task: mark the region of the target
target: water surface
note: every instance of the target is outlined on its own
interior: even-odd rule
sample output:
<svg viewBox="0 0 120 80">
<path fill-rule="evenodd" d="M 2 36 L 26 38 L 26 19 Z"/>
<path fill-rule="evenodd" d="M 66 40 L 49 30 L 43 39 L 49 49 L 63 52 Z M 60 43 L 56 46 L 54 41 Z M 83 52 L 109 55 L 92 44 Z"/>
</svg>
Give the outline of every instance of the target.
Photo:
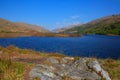
<svg viewBox="0 0 120 80">
<path fill-rule="evenodd" d="M 18 47 L 21 48 L 25 48 L 34 50 L 42 52 L 55 52 L 62 53 L 69 56 L 75 56 L 90 57 L 107 58 L 109 58 L 120 59 L 120 36 L 113 36 L 97 35 L 85 35 L 87 36 L 77 37 L 69 37 L 65 38 L 53 37 L 25 37 L 9 38 L 0 38 L 0 45 L 5 47 L 9 45 L 13 45 Z"/>
</svg>

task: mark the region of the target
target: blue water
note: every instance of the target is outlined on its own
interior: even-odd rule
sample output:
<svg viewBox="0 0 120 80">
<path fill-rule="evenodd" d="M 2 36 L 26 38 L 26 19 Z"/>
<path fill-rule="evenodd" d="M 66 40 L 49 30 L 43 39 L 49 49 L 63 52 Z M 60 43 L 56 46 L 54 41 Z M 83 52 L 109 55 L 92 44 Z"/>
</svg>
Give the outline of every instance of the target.
<svg viewBox="0 0 120 80">
<path fill-rule="evenodd" d="M 113 36 L 97 35 L 85 35 L 87 36 L 77 37 L 62 38 L 56 37 L 25 37 L 9 38 L 0 38 L 0 45 L 4 47 L 9 46 L 7 45 L 12 45 L 16 46 L 20 48 L 25 48 L 34 50 L 42 52 L 55 52 L 62 53 L 69 56 L 75 56 L 90 57 L 107 58 L 120 59 L 120 36 Z"/>
</svg>

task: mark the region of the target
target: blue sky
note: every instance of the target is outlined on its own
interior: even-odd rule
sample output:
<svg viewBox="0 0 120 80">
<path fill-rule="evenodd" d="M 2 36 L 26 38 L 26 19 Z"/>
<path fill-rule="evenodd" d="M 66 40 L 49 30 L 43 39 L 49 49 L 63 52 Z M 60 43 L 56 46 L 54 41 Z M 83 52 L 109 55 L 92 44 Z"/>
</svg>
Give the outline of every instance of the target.
<svg viewBox="0 0 120 80">
<path fill-rule="evenodd" d="M 23 22 L 38 25 L 40 25 L 46 28 L 51 30 L 54 29 L 69 25 L 81 23 L 85 23 L 98 18 L 109 15 L 115 14 L 119 14 L 120 12 L 120 0 L 0 0 L 0 18 L 3 18 L 11 21 L 18 22 Z"/>
</svg>

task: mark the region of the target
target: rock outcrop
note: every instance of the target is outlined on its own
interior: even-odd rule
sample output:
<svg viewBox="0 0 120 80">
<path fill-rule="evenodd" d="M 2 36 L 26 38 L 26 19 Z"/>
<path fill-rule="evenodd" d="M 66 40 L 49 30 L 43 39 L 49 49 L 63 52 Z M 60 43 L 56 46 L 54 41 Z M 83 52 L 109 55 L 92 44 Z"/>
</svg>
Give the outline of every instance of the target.
<svg viewBox="0 0 120 80">
<path fill-rule="evenodd" d="M 99 80 L 103 79 L 107 80 L 111 80 L 107 72 L 103 69 L 102 68 L 98 62 L 99 61 L 88 58 L 79 58 L 69 57 L 65 57 L 63 58 L 47 58 L 43 63 L 39 64 L 38 64 L 34 67 L 33 68 L 30 72 L 29 75 L 31 78 L 31 80 L 35 78 L 39 78 L 41 80 Z"/>
<path fill-rule="evenodd" d="M 97 60 L 90 62 L 88 64 L 89 67 L 98 73 L 106 80 L 111 80 L 108 73 L 103 69 L 101 67 Z"/>
</svg>

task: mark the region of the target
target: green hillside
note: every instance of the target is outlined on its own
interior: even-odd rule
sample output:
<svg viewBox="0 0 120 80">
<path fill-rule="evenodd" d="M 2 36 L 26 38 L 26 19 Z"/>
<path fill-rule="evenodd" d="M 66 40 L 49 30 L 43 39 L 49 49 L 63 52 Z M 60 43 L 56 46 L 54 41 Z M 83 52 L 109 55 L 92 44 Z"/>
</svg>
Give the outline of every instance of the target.
<svg viewBox="0 0 120 80">
<path fill-rule="evenodd" d="M 99 34 L 114 35 L 120 35 L 120 15 L 111 15 L 113 16 L 108 16 L 98 19 L 95 20 L 88 23 L 84 24 L 80 26 L 76 26 L 72 28 L 68 29 L 62 32 L 65 33 L 72 33 L 87 34 Z"/>
</svg>

